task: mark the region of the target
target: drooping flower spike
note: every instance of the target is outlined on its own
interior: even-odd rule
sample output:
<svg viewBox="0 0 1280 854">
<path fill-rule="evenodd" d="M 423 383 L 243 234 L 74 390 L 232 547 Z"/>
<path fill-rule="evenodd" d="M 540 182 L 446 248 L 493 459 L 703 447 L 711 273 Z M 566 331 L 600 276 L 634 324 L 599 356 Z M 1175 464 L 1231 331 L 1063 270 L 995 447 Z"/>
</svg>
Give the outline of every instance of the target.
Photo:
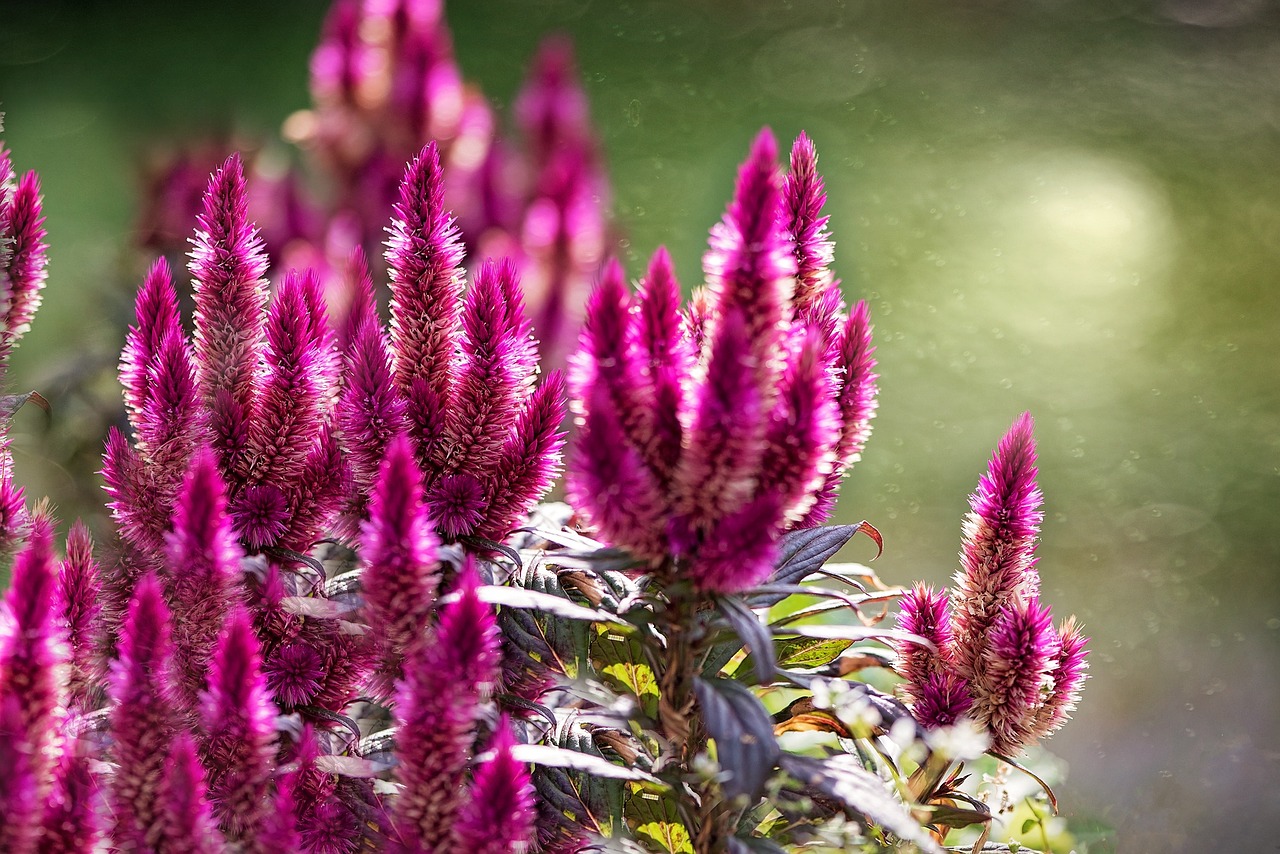
<svg viewBox="0 0 1280 854">
<path fill-rule="evenodd" d="M 588 304 L 586 322 L 569 380 L 582 437 L 567 480 L 571 503 L 608 540 L 660 565 L 670 555 L 678 558 L 694 584 L 707 592 L 744 590 L 764 579 L 772 568 L 778 538 L 789 528 L 820 523 L 831 509 L 836 485 L 865 440 L 874 405 L 874 377 L 865 304 L 845 318 L 843 299 L 827 268 L 832 254 L 821 210 L 824 197 L 811 144 L 802 136 L 793 151 L 791 176 L 780 175 L 773 136 L 762 131 L 740 173 L 734 199 L 713 231 L 704 263 L 706 284 L 681 318 L 677 285 L 665 252 L 656 253 L 637 297 L 628 295 L 618 267 L 608 266 Z M 796 295 L 798 265 L 808 278 L 803 302 Z"/>
</svg>

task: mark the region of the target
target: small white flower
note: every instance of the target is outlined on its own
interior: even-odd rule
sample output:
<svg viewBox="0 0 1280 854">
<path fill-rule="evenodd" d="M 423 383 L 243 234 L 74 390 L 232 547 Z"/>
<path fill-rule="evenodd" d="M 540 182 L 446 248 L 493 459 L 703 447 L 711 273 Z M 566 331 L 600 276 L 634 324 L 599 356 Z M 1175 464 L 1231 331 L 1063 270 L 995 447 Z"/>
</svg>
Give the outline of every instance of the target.
<svg viewBox="0 0 1280 854">
<path fill-rule="evenodd" d="M 970 761 L 981 757 L 990 746 L 990 736 L 974 722 L 967 718 L 961 718 L 953 725 L 940 727 L 926 732 L 925 739 L 930 749 L 943 758 L 952 761 Z"/>
</svg>

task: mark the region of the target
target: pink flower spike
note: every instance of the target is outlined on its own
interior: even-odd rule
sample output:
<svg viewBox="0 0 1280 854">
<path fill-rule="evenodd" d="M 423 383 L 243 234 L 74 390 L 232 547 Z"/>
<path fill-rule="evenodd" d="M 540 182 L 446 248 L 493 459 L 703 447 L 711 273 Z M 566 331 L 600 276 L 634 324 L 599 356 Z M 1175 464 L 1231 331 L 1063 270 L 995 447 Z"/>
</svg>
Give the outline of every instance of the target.
<svg viewBox="0 0 1280 854">
<path fill-rule="evenodd" d="M 120 378 L 131 423 L 136 431 L 143 426 L 141 413 L 149 397 L 150 371 L 164 338 L 173 334 L 182 334 L 177 298 L 172 283 L 168 262 L 162 257 L 155 262 L 149 270 L 139 291 L 135 303 L 136 325 L 130 326 L 121 358 Z"/>
<path fill-rule="evenodd" d="M 211 179 L 204 197 L 190 265 L 193 276 L 195 347 L 198 384 L 207 403 L 217 406 L 219 393 L 226 391 L 244 412 L 252 411 L 260 362 L 267 303 L 267 284 L 264 275 L 268 262 L 256 230 L 247 220 L 246 186 L 240 156 L 233 153 Z"/>
<path fill-rule="evenodd" d="M 515 741 L 505 716 L 499 723 L 489 745 L 490 758 L 476 769 L 469 793 L 469 800 L 460 811 L 456 827 L 459 849 L 475 854 L 507 854 L 518 851 L 527 851 L 534 837 L 535 793 L 527 766 L 514 758 L 512 751 Z"/>
<path fill-rule="evenodd" d="M 412 393 L 414 380 L 423 380 L 444 402 L 450 399 L 455 342 L 460 328 L 460 308 L 463 290 L 462 248 L 456 227 L 443 206 L 443 188 L 440 162 L 435 142 L 426 145 L 405 171 L 387 245 L 386 257 L 389 267 L 391 298 L 391 343 L 396 384 L 409 399 L 411 417 L 419 422 Z M 414 436 L 421 443 L 424 437 Z"/>
<path fill-rule="evenodd" d="M 766 491 L 735 512 L 718 520 L 690 562 L 688 573 L 697 589 L 709 593 L 734 593 L 747 590 L 767 580 L 777 559 L 782 510 L 777 494 Z"/>
<path fill-rule="evenodd" d="M 14 788 L 7 798 L 0 794 L 0 800 L 23 802 L 26 797 L 19 789 L 30 785 L 36 805 L 44 802 L 53 784 L 56 737 L 61 727 L 65 704 L 59 671 L 64 659 L 54 619 L 56 573 L 52 551 L 52 531 L 48 519 L 36 519 L 27 545 L 18 555 L 13 566 L 11 585 L 5 597 L 0 626 L 0 699 L 15 698 L 18 704 L 16 713 L 7 714 L 5 741 L 28 759 L 24 770 L 30 777 L 11 781 Z M 0 840 L 10 844 L 0 850 L 23 850 L 40 828 L 41 810 L 37 809 L 6 825 Z"/>
<path fill-rule="evenodd" d="M 497 463 L 488 474 L 485 497 L 487 505 L 484 519 L 475 533 L 498 542 L 504 541 L 513 529 L 522 524 L 535 503 L 543 497 L 550 488 L 561 467 L 565 434 L 560 428 L 566 413 L 564 377 L 558 370 L 547 375 L 528 401 L 503 447 Z"/>
<path fill-rule="evenodd" d="M 220 825 L 228 836 L 246 846 L 253 847 L 271 807 L 269 789 L 273 768 L 276 711 L 261 673 L 259 647 L 247 610 L 237 605 L 227 618 L 208 668 L 209 691 L 203 696 L 201 716 L 207 736 L 202 746 L 202 760 L 208 774 L 209 797 Z"/>
<path fill-rule="evenodd" d="M 350 534 L 345 528 L 338 528 L 339 514 L 344 501 L 350 493 L 351 483 L 350 472 L 333 424 L 329 422 L 321 428 L 309 453 L 305 459 L 300 477 L 289 493 L 288 524 L 286 532 L 277 541 L 282 548 L 302 553 L 310 552 L 317 540 L 327 532 L 345 536 Z"/>
<path fill-rule="evenodd" d="M 103 827 L 101 804 L 102 793 L 90 765 L 90 754 L 83 743 L 72 739 L 65 746 L 56 769 L 53 791 L 45 806 L 38 854 L 77 854 L 99 850 Z M 1 760 L 0 767 L 11 767 Z"/>
<path fill-rule="evenodd" d="M 111 664 L 110 693 L 112 704 L 109 720 L 113 740 L 112 757 L 118 768 L 110 778 L 110 800 L 116 824 L 112 838 L 120 847 L 141 850 L 155 847 L 160 833 L 161 801 L 165 764 L 174 735 L 180 728 L 174 701 L 170 615 L 156 577 L 149 573 L 138 582 L 122 629 L 118 660 Z"/>
<path fill-rule="evenodd" d="M 69 709 L 89 711 L 92 707 L 91 694 L 102 680 L 104 665 L 99 648 L 102 639 L 101 570 L 93 555 L 93 543 L 87 526 L 78 520 L 68 532 L 65 558 L 61 563 L 57 587 L 58 613 L 60 621 L 65 627 L 68 650 L 68 705 Z"/>
<path fill-rule="evenodd" d="M 205 773 L 198 759 L 194 740 L 188 732 L 181 732 L 175 740 L 167 762 L 162 799 L 160 823 L 161 831 L 155 847 L 157 854 L 217 854 L 225 850 L 225 843 L 215 826 L 206 796 Z"/>
<path fill-rule="evenodd" d="M 1034 741 L 1035 717 L 1048 677 L 1049 669 L 1061 650 L 1061 642 L 1054 629 L 1049 608 L 1033 599 L 1027 602 L 1016 601 L 1003 608 L 989 634 L 989 645 L 984 652 L 974 679 L 970 681 L 971 692 L 975 699 L 972 714 L 991 734 L 993 751 L 1013 758 Z"/>
<path fill-rule="evenodd" d="M 900 601 L 896 629 L 920 636 L 937 646 L 937 652 L 911 641 L 898 641 L 894 645 L 897 656 L 897 671 L 904 679 L 906 693 L 917 700 L 922 696 L 931 676 L 946 671 L 951 648 L 951 635 L 949 598 L 946 589 L 936 591 L 922 582 L 916 584 Z"/>
<path fill-rule="evenodd" d="M 145 397 L 135 425 L 138 448 L 155 470 L 155 477 L 167 499 L 179 483 L 195 446 L 200 439 L 204 422 L 195 382 L 192 353 L 180 328 L 165 333 L 157 342 L 148 366 L 148 381 Z"/>
<path fill-rule="evenodd" d="M 934 729 L 955 724 L 958 720 L 969 715 L 973 702 L 967 682 L 952 670 L 931 672 L 922 684 L 916 687 L 912 713 L 917 722 L 926 729 Z"/>
<path fill-rule="evenodd" d="M 265 662 L 263 669 L 266 682 L 277 704 L 285 711 L 298 706 L 311 704 L 323 686 L 324 660 L 314 647 L 304 642 L 290 642 L 282 645 L 275 649 Z"/>
<path fill-rule="evenodd" d="M 1051 734 L 1064 725 L 1078 704 L 1088 668 L 1086 645 L 1089 639 L 1083 635 L 1073 616 L 1063 622 L 1058 632 L 1061 644 L 1051 676 L 1053 685 L 1037 714 L 1034 736 L 1037 740 Z"/>
<path fill-rule="evenodd" d="M 35 854 L 40 831 L 40 816 L 43 799 L 34 765 L 40 760 L 29 752 L 21 695 L 0 692 L 0 766 L 6 770 L 0 782 L 0 850 L 29 854 Z"/>
<path fill-rule="evenodd" d="M 974 682 L 987 637 L 1001 611 L 1014 602 L 1027 602 L 1038 594 L 1039 580 L 1034 568 L 1033 553 L 1042 517 L 1042 495 L 1036 484 L 1036 457 L 1030 413 L 1022 414 L 1001 441 L 976 492 L 970 498 L 971 513 L 965 519 L 960 571 L 956 572 L 953 599 L 956 662 L 962 675 Z"/>
<path fill-rule="evenodd" d="M 31 321 L 41 302 L 41 295 L 47 275 L 47 251 L 38 177 L 33 171 L 21 177 L 13 193 L 0 196 L 0 242 L 8 244 L 0 255 L 0 370 L 6 364 L 9 354 L 19 338 L 29 329 Z"/>
<path fill-rule="evenodd" d="M 790 156 L 790 170 L 783 182 L 784 211 L 788 235 L 796 260 L 796 279 L 794 303 L 797 313 L 803 312 L 830 287 L 833 279 L 830 269 L 834 254 L 834 245 L 827 231 L 828 217 L 821 214 L 826 197 L 823 181 L 817 170 L 817 153 L 808 135 L 802 131 L 793 145 Z"/>
<path fill-rule="evenodd" d="M 241 575 L 239 564 L 242 555 L 226 512 L 224 487 L 212 452 L 202 448 L 195 454 L 180 491 L 173 518 L 173 529 L 166 537 L 166 591 L 174 613 L 173 634 L 177 664 L 182 678 L 180 695 L 189 710 L 194 711 L 198 694 L 208 674 L 208 664 L 227 612 L 239 598 L 238 585 Z"/>
<path fill-rule="evenodd" d="M 476 594 L 479 578 L 474 559 L 469 555 L 458 575 L 455 589 L 458 598 L 442 608 L 433 641 L 419 645 L 405 660 L 405 679 L 399 684 L 395 713 L 398 729 L 396 778 L 404 787 L 395 805 L 395 822 L 401 838 L 416 852 L 458 851 L 454 824 L 461 802 L 461 791 L 476 735 L 475 730 L 481 705 L 498 681 L 500 664 L 500 640 L 493 611 Z"/>
<path fill-rule="evenodd" d="M 362 582 L 367 620 L 374 633 L 384 644 L 393 673 L 398 673 L 401 658 L 420 638 L 434 611 L 440 578 L 437 551 L 439 544 L 423 503 L 420 473 L 416 465 L 410 440 L 402 435 L 391 440 L 369 506 L 369 520 L 362 525 L 361 540 L 363 561 Z"/>
</svg>

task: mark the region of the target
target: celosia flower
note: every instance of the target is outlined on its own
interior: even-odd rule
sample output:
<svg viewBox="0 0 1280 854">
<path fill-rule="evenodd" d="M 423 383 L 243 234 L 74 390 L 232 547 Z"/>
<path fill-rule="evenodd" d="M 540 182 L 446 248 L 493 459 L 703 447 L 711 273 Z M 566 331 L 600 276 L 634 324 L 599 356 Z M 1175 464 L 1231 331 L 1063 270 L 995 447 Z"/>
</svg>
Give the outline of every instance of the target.
<svg viewBox="0 0 1280 854">
<path fill-rule="evenodd" d="M 204 770 L 199 761 L 194 740 L 188 732 L 178 734 L 172 746 L 165 772 L 159 824 L 160 828 L 155 848 L 158 854 L 216 854 L 225 850 L 226 845 L 216 828 L 207 799 Z"/>
<path fill-rule="evenodd" d="M 202 761 L 208 773 L 209 797 L 220 825 L 229 837 L 248 847 L 254 846 L 271 806 L 269 786 L 273 770 L 276 710 L 272 705 L 259 663 L 259 646 L 246 610 L 238 605 L 229 614 L 210 663 L 208 692 L 204 697 L 201 716 L 206 736 L 201 746 Z"/>
<path fill-rule="evenodd" d="M 455 822 L 461 802 L 462 786 L 475 739 L 480 705 L 499 679 L 500 647 L 494 614 L 477 596 L 478 573 L 473 560 L 469 557 L 457 575 L 455 600 L 442 607 L 432 641 L 419 646 L 407 657 L 394 711 L 397 725 L 395 778 L 404 786 L 396 801 L 394 811 L 396 828 L 409 850 L 426 852 L 459 850 Z"/>
<path fill-rule="evenodd" d="M 102 633 L 100 568 L 93 556 L 93 543 L 87 526 L 77 520 L 67 535 L 66 555 L 60 566 L 57 589 L 57 611 L 59 620 L 65 628 L 68 651 L 68 708 L 75 710 L 89 710 L 93 704 L 90 696 L 101 681 L 104 665 L 98 646 Z"/>
<path fill-rule="evenodd" d="M 40 829 L 40 808 L 43 802 L 34 765 L 40 760 L 30 753 L 21 697 L 16 694 L 0 693 L 0 767 L 6 770 L 0 778 L 0 844 L 5 850 L 26 854 L 34 853 Z"/>
<path fill-rule="evenodd" d="M 991 733 L 993 750 L 1000 755 L 1012 755 L 1033 740 L 1036 711 L 1041 702 L 1049 668 L 1061 649 L 1061 643 L 1053 627 L 1050 610 L 1034 599 L 1025 603 L 1014 601 L 1001 611 L 988 636 L 988 645 L 982 654 L 982 663 L 977 675 L 969 683 L 975 701 L 970 714 Z"/>
<path fill-rule="evenodd" d="M 266 660 L 263 669 L 266 682 L 276 702 L 284 709 L 311 704 L 323 686 L 324 662 L 319 652 L 309 644 L 295 642 L 280 645 Z"/>
<path fill-rule="evenodd" d="M 39 179 L 35 172 L 28 172 L 14 183 L 14 172 L 7 152 L 0 147 L 0 369 L 7 365 L 8 357 L 18 339 L 28 330 L 32 319 L 41 302 L 41 293 L 46 279 L 47 251 Z"/>
<path fill-rule="evenodd" d="M 582 438 L 567 483 L 571 503 L 607 540 L 660 564 L 665 556 L 679 557 L 694 584 L 705 591 L 730 592 L 751 587 L 770 574 L 779 536 L 789 528 L 819 523 L 830 510 L 837 483 L 862 446 L 873 409 L 874 378 L 865 305 L 845 320 L 842 299 L 828 269 L 831 253 L 821 209 L 825 197 L 810 142 L 802 136 L 792 154 L 793 173 L 784 183 L 776 164 L 776 145 L 766 129 L 756 140 L 723 220 L 714 227 L 704 264 L 707 286 L 696 293 L 682 321 L 677 285 L 665 252 L 656 253 L 638 297 L 628 298 L 619 267 L 608 267 L 590 300 L 579 350 L 572 363 L 571 385 Z M 794 289 L 799 264 L 808 281 L 801 300 Z"/>
<path fill-rule="evenodd" d="M 26 803 L 42 804 L 52 788 L 58 738 L 65 701 L 58 672 L 64 656 L 54 622 L 56 572 L 53 557 L 51 523 L 40 516 L 35 521 L 28 545 L 19 553 L 13 567 L 12 579 L 0 617 L 0 700 L 17 708 L 4 707 L 3 737 L 8 749 L 25 758 L 11 780 L 3 781 L 7 791 L 0 797 L 6 809 L 15 809 Z M 39 831 L 42 810 L 32 809 L 26 813 L 13 813 L 0 834 L 0 851 L 28 851 Z"/>
<path fill-rule="evenodd" d="M 515 740 L 508 721 L 503 718 L 488 745 L 492 756 L 476 769 L 468 794 L 468 800 L 461 810 L 456 823 L 457 849 L 477 854 L 507 854 L 527 850 L 534 836 L 535 796 L 528 768 L 513 757 L 512 750 Z"/>
<path fill-rule="evenodd" d="M 55 771 L 53 788 L 45 806 L 38 851 L 42 854 L 84 854 L 98 849 L 102 830 L 99 783 L 91 769 L 91 756 L 81 740 L 72 740 L 65 744 Z M 11 767 L 6 763 L 0 761 L 0 767 Z"/>
<path fill-rule="evenodd" d="M 896 671 L 905 678 L 905 688 L 910 696 L 917 698 L 921 696 L 930 677 L 947 671 L 952 639 L 950 621 L 949 594 L 945 589 L 936 591 L 929 585 L 918 583 L 900 600 L 896 629 L 922 637 L 933 643 L 937 651 L 933 651 L 912 641 L 900 641 L 895 644 L 898 657 Z"/>
<path fill-rule="evenodd" d="M 1033 736 L 1038 739 L 1053 733 L 1063 725 L 1077 706 L 1088 666 L 1086 645 L 1088 640 L 1081 632 L 1073 617 L 1066 619 L 1058 630 L 1061 647 L 1049 675 L 1052 681 L 1052 686 L 1037 713 Z"/>
<path fill-rule="evenodd" d="M 154 847 L 158 840 L 165 766 L 179 722 L 174 701 L 174 681 L 170 635 L 170 617 L 158 579 L 149 573 L 137 583 L 121 633 L 119 659 L 111 664 L 110 692 L 112 704 L 109 720 L 113 741 L 111 754 L 117 768 L 110 778 L 110 801 L 115 821 L 112 837 L 116 844 L 141 850 Z"/>
<path fill-rule="evenodd" d="M 912 708 L 913 715 L 919 724 L 927 729 L 934 729 L 955 724 L 958 720 L 969 715 L 974 702 L 967 681 L 949 669 L 930 673 L 914 688 L 915 696 Z"/>
</svg>

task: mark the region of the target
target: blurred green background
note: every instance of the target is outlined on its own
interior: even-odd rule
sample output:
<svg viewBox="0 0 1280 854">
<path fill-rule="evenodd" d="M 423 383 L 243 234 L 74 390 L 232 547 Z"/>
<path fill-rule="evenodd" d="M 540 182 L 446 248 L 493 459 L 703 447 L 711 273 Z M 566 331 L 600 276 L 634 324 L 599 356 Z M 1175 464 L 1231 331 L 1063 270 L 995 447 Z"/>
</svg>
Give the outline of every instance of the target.
<svg viewBox="0 0 1280 854">
<path fill-rule="evenodd" d="M 877 327 L 882 403 L 869 450 L 845 486 L 841 515 L 876 523 L 887 543 L 877 569 L 888 583 L 944 582 L 954 569 L 966 499 L 1002 431 L 1026 408 L 1036 415 L 1047 513 L 1040 552 L 1045 598 L 1059 615 L 1078 614 L 1092 638 L 1092 676 L 1076 719 L 1049 743 L 1071 768 L 1058 793 L 1068 816 L 1116 828 L 1100 851 L 1264 851 L 1280 847 L 1280 289 L 1280 19 L 1263 0 L 870 2 L 466 0 L 447 9 L 462 70 L 500 104 L 508 104 L 542 33 L 559 29 L 572 35 L 612 177 L 614 212 L 627 237 L 624 260 L 634 276 L 657 243 L 669 245 L 686 286 L 696 282 L 707 229 L 719 217 L 753 133 L 767 123 L 787 142 L 803 128 L 815 139 L 828 185 L 838 271 L 850 296 L 870 299 Z M 321 2 L 71 3 L 0 3 L 0 106 L 16 166 L 42 173 L 52 251 L 46 302 L 15 360 L 8 384 L 19 390 L 63 382 L 89 354 L 118 353 L 131 299 L 119 283 L 139 280 L 142 263 L 132 251 L 140 162 L 163 141 L 216 132 L 272 137 L 287 114 L 309 104 L 306 66 L 325 8 Z M 19 476 L 30 492 L 82 513 L 70 468 L 54 452 L 44 414 L 23 411 L 14 430 Z M 51 418 L 77 419 L 74 404 Z"/>
</svg>

